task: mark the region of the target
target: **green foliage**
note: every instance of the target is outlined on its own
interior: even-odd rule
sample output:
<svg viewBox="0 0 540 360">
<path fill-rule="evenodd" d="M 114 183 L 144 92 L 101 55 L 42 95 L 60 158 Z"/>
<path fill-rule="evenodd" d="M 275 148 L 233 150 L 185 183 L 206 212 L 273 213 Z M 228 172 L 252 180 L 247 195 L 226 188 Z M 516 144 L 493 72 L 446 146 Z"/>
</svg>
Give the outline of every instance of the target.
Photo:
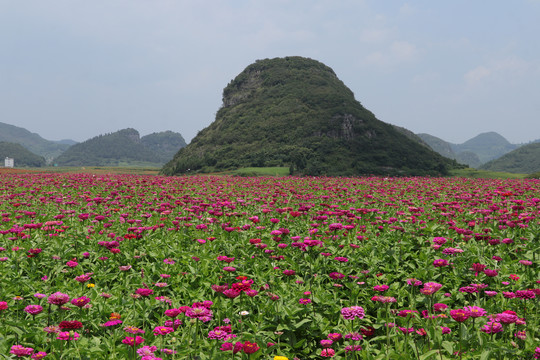
<svg viewBox="0 0 540 360">
<path fill-rule="evenodd" d="M 2 165 L 3 167 L 3 162 L 6 157 L 14 158 L 15 166 L 18 167 L 40 167 L 45 165 L 45 158 L 37 155 L 31 152 L 19 144 L 9 142 L 5 142 L 1 141 L 0 144 L 0 161 L 2 161 Z"/>
<path fill-rule="evenodd" d="M 223 92 L 223 105 L 217 113 L 215 121 L 196 136 L 188 146 L 180 150 L 171 161 L 164 166 L 162 173 L 170 175 L 183 173 L 224 171 L 244 167 L 265 167 L 278 166 L 289 167 L 292 173 L 308 175 L 337 175 L 341 176 L 367 174 L 390 175 L 432 175 L 445 174 L 449 168 L 457 166 L 456 162 L 445 158 L 405 136 L 392 126 L 378 120 L 355 99 L 353 93 L 341 82 L 330 68 L 319 62 L 301 56 L 260 60 L 249 66 L 226 86 Z"/>
<path fill-rule="evenodd" d="M 124 129 L 117 132 L 98 136 L 81 143 L 74 145 L 55 159 L 55 163 L 61 166 L 122 166 L 162 164 L 172 157 L 172 149 L 178 150 L 185 142 L 180 134 L 170 132 L 156 133 L 146 136 L 141 139 L 137 130 L 133 129 Z"/>
<path fill-rule="evenodd" d="M 145 145 L 147 148 L 156 153 L 160 161 L 164 163 L 172 159 L 179 149 L 183 148 L 187 145 L 184 139 L 181 134 L 170 131 L 166 131 L 164 132 L 154 133 L 141 137 L 141 143 Z"/>
<path fill-rule="evenodd" d="M 531 144 L 525 145 L 509 153 L 508 153 L 497 159 L 489 162 L 479 167 L 482 169 L 494 171 L 503 171 L 513 173 L 524 173 L 526 174 L 540 171 L 540 143 L 533 143 Z"/>
</svg>

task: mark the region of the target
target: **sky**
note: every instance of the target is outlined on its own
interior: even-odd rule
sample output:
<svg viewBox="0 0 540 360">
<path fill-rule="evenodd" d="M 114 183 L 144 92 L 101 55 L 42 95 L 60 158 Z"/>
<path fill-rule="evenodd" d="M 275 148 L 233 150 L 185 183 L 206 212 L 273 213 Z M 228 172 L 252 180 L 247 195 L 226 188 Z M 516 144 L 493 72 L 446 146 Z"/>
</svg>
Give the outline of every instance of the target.
<svg viewBox="0 0 540 360">
<path fill-rule="evenodd" d="M 249 65 L 259 59 L 300 55 L 317 60 L 332 68 L 342 82 L 353 91 L 357 100 L 380 120 L 406 128 L 416 133 L 428 133 L 453 143 L 461 143 L 483 132 L 496 131 L 514 144 L 540 139 L 540 5 L 540 0 L 441 1 L 353 0 L 84 0 L 0 0 L 0 121 L 25 128 L 49 140 L 72 139 L 78 141 L 130 127 L 138 130 L 142 136 L 155 132 L 170 130 L 181 133 L 188 142 L 201 130 L 212 123 L 221 104 L 223 88 Z"/>
</svg>

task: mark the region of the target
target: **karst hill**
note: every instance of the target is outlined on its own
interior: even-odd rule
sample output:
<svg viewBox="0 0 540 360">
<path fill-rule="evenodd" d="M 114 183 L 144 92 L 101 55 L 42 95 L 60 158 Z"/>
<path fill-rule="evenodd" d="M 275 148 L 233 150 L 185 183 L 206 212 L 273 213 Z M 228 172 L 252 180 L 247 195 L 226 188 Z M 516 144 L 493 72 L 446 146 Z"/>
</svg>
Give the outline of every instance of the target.
<svg viewBox="0 0 540 360">
<path fill-rule="evenodd" d="M 223 94 L 223 103 L 211 125 L 200 131 L 187 147 L 183 148 L 163 167 L 162 172 L 168 175 L 211 172 L 247 167 L 288 166 L 293 174 L 343 176 L 371 174 L 380 175 L 441 175 L 457 163 L 442 156 L 408 137 L 390 125 L 379 120 L 356 100 L 351 90 L 347 88 L 330 67 L 311 59 L 300 57 L 284 57 L 257 61 L 250 65 L 225 87 Z"/>
</svg>

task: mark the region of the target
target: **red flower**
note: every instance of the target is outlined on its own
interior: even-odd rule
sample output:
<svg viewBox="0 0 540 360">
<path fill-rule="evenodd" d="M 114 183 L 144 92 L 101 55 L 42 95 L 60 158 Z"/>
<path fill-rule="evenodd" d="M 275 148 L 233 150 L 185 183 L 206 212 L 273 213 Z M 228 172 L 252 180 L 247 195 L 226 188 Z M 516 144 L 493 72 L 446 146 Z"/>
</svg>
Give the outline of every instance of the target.
<svg viewBox="0 0 540 360">
<path fill-rule="evenodd" d="M 248 354 L 250 354 L 254 353 L 260 349 L 260 347 L 256 344 L 258 343 L 250 343 L 249 341 L 245 341 L 243 345 L 243 351 Z"/>
<path fill-rule="evenodd" d="M 83 325 L 81 322 L 74 320 L 76 321 L 61 321 L 58 326 L 61 328 L 59 329 L 78 329 L 83 327 Z"/>
</svg>

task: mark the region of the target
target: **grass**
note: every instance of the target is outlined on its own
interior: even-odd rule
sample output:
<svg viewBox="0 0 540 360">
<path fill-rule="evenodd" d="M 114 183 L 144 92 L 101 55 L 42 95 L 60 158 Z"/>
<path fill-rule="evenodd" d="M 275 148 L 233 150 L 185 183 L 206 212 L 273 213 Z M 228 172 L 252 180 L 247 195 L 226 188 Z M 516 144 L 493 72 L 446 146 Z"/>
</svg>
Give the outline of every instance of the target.
<svg viewBox="0 0 540 360">
<path fill-rule="evenodd" d="M 525 178 L 528 174 L 519 174 L 504 172 L 498 172 L 494 171 L 482 170 L 471 168 L 464 169 L 459 169 L 451 170 L 450 173 L 452 177 L 477 178 L 503 179 L 521 179 Z"/>
</svg>

